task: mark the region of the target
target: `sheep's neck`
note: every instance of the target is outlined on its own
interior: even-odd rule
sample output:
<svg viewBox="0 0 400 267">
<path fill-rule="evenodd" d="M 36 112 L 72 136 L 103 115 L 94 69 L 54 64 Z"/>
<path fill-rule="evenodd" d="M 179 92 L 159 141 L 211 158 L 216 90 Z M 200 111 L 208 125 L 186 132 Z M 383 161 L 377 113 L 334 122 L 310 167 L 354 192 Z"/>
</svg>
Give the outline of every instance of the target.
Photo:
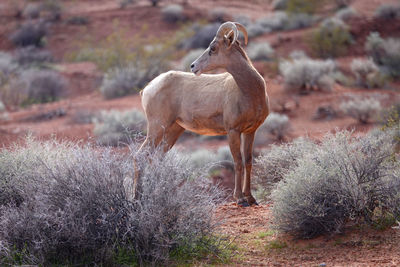
<svg viewBox="0 0 400 267">
<path fill-rule="evenodd" d="M 257 71 L 251 63 L 251 62 L 242 56 L 238 56 L 227 68 L 227 71 L 232 75 L 243 94 L 250 97 L 259 99 L 266 96 L 265 89 L 265 82 L 263 78 Z"/>
</svg>

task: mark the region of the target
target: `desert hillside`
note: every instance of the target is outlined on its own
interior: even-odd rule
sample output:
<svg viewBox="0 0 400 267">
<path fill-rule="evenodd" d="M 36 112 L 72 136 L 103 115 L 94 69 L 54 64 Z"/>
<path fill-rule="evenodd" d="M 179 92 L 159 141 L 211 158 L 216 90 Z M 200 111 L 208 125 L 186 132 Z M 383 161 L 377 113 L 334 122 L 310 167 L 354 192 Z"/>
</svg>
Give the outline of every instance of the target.
<svg viewBox="0 0 400 267">
<path fill-rule="evenodd" d="M 400 110 L 400 2 L 395 0 L 101 0 L 1 0 L 0 8 L 0 265 L 85 265 L 118 266 L 156 265 L 287 266 L 400 266 L 400 231 L 397 224 L 400 219 L 400 168 L 399 164 Z M 256 69 L 266 82 L 271 113 L 257 131 L 254 143 L 252 192 L 259 204 L 245 208 L 233 202 L 234 176 L 227 136 L 204 136 L 186 131 L 181 135 L 169 156 L 154 155 L 153 164 L 147 164 L 139 153 L 139 165 L 145 177 L 158 177 L 156 182 L 142 185 L 148 196 L 136 201 L 128 197 L 126 181 L 136 171 L 131 163 L 148 130 L 139 92 L 155 77 L 170 70 L 190 72 L 190 65 L 209 45 L 221 24 L 227 21 L 239 22 L 246 28 L 249 41 L 246 47 L 241 33 L 238 40 Z M 214 168 L 222 160 L 229 167 Z M 141 223 L 152 218 L 157 225 Z M 200 105 L 210 100 L 205 97 L 197 101 Z M 90 218 L 78 223 L 73 218 Z M 209 73 L 223 73 L 222 68 Z M 199 182 L 191 180 L 200 175 Z"/>
</svg>

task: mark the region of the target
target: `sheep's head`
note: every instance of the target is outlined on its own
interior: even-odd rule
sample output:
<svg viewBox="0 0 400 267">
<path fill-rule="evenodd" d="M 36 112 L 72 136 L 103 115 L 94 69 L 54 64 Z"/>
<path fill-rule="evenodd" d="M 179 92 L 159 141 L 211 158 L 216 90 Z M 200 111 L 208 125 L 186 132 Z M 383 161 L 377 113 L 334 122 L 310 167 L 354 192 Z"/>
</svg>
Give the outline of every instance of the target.
<svg viewBox="0 0 400 267">
<path fill-rule="evenodd" d="M 238 37 L 238 31 L 241 31 L 244 35 L 245 40 L 245 44 L 247 44 L 248 37 L 247 32 L 243 25 L 239 23 L 235 22 L 224 22 L 219 28 L 214 39 L 200 57 L 195 60 L 191 65 L 191 71 L 197 75 L 205 72 L 213 70 L 217 68 L 225 68 L 229 64 L 230 60 L 230 56 L 232 52 L 232 46 L 236 45 Z"/>
</svg>

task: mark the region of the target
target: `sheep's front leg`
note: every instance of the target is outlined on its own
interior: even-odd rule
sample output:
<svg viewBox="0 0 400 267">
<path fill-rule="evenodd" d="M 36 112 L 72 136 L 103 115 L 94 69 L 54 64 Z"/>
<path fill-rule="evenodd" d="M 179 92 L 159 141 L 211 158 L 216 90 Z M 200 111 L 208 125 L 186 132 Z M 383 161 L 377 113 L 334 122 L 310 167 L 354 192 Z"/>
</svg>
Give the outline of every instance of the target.
<svg viewBox="0 0 400 267">
<path fill-rule="evenodd" d="M 234 197 L 237 201 L 237 204 L 241 206 L 249 206 L 249 205 L 243 195 L 242 190 L 243 167 L 242 155 L 241 154 L 240 147 L 241 143 L 240 132 L 236 130 L 230 130 L 228 133 L 228 139 L 229 145 L 234 162 L 235 168 L 235 182 Z"/>
<path fill-rule="evenodd" d="M 254 197 L 252 196 L 251 191 L 251 173 L 252 169 L 253 153 L 253 144 L 254 140 L 255 132 L 251 133 L 245 134 L 242 134 L 243 142 L 243 153 L 245 164 L 245 172 L 243 190 L 244 196 L 246 199 L 249 205 L 256 204 L 258 204 L 257 203 Z"/>
</svg>

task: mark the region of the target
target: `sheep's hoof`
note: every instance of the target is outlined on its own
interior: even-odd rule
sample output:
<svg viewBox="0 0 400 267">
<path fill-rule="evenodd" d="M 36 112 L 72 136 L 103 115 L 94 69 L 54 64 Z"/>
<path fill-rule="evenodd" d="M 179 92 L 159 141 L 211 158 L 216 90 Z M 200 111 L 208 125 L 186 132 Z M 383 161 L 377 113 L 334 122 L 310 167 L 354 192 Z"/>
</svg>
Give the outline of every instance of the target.
<svg viewBox="0 0 400 267">
<path fill-rule="evenodd" d="M 240 199 L 237 201 L 237 205 L 241 207 L 248 207 L 250 206 L 246 199 L 242 198 L 244 199 Z"/>
<path fill-rule="evenodd" d="M 251 195 L 250 196 L 246 196 L 245 198 L 247 202 L 249 205 L 254 205 L 252 204 L 257 205 L 258 205 L 258 204 L 255 198 Z"/>
</svg>

